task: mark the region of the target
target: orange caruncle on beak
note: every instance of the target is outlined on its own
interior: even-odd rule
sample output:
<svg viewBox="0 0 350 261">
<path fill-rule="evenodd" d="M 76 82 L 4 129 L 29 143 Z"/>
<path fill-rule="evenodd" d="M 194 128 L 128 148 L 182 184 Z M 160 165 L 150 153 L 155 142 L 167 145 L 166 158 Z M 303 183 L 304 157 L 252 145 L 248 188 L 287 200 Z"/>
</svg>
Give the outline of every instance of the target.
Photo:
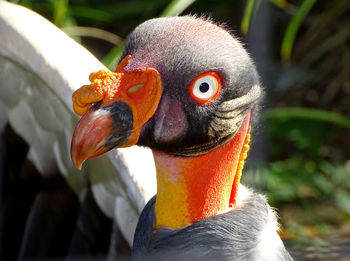
<svg viewBox="0 0 350 261">
<path fill-rule="evenodd" d="M 71 157 L 75 166 L 80 169 L 83 162 L 87 159 L 99 156 L 115 147 L 126 147 L 131 146 L 137 143 L 142 126 L 152 117 L 158 106 L 162 92 L 161 79 L 158 71 L 152 68 L 140 68 L 136 70 L 128 72 L 122 71 L 132 57 L 127 55 L 119 65 L 115 73 L 106 70 L 102 70 L 91 74 L 89 78 L 92 84 L 83 86 L 73 93 L 72 97 L 74 110 L 79 115 L 83 115 L 78 124 L 74 132 L 71 145 Z"/>
</svg>

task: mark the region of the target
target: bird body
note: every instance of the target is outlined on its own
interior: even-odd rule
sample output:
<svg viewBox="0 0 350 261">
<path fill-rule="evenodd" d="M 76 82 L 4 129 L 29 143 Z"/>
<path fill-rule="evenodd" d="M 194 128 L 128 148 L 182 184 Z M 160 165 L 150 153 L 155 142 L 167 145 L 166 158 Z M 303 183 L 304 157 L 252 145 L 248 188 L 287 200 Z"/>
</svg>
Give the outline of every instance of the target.
<svg viewBox="0 0 350 261">
<path fill-rule="evenodd" d="M 148 203 L 141 215 L 134 238 L 133 254 L 134 260 L 187 260 L 191 259 L 216 260 L 292 260 L 277 234 L 278 227 L 274 214 L 263 197 L 250 191 L 239 185 L 242 170 L 249 146 L 251 121 L 263 92 L 254 64 L 240 43 L 229 32 L 207 19 L 186 16 L 182 17 L 152 19 L 138 26 L 130 35 L 121 61 L 115 73 L 103 71 L 90 75 L 91 84 L 84 86 L 73 94 L 73 103 L 78 114 L 83 115 L 73 135 L 71 151 L 73 163 L 79 168 L 86 159 L 98 156 L 116 147 L 125 147 L 136 145 L 152 148 L 157 172 L 157 196 Z"/>
<path fill-rule="evenodd" d="M 164 228 L 154 231 L 155 216 L 154 206 L 156 201 L 156 197 L 152 198 L 148 203 L 141 214 L 134 238 L 132 260 L 248 260 L 270 261 L 281 260 L 292 260 L 290 256 L 283 246 L 283 243 L 276 232 L 278 229 L 278 224 L 273 211 L 267 203 L 264 197 L 249 190 L 241 185 L 239 189 L 238 205 L 231 211 L 203 219 L 181 229 L 174 229 Z"/>
</svg>

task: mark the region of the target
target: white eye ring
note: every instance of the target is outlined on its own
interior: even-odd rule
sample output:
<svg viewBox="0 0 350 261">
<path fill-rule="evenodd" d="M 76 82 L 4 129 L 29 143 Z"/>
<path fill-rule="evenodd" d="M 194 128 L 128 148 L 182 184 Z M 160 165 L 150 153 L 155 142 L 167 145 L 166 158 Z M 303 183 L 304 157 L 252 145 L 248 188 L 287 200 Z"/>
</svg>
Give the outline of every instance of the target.
<svg viewBox="0 0 350 261">
<path fill-rule="evenodd" d="M 208 102 L 211 101 L 216 98 L 220 90 L 220 86 L 219 77 L 215 72 L 207 72 L 209 73 L 204 73 L 202 77 L 201 74 L 194 82 L 191 86 L 192 86 L 191 91 L 191 96 L 197 101 L 203 104 Z"/>
</svg>

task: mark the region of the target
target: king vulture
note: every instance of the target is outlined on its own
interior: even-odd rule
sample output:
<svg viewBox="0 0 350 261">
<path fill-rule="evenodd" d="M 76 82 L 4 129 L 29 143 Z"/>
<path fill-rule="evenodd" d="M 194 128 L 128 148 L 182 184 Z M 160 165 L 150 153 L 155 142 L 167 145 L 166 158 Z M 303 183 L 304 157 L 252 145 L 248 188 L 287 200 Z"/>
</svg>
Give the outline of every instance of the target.
<svg viewBox="0 0 350 261">
<path fill-rule="evenodd" d="M 240 178 L 249 147 L 251 123 L 254 112 L 263 93 L 255 65 L 239 41 L 225 29 L 209 20 L 188 16 L 169 18 L 160 18 L 149 20 L 140 25 L 130 34 L 124 53 L 115 73 L 103 70 L 90 74 L 91 84 L 81 87 L 72 95 L 75 112 L 82 116 L 74 132 L 71 145 L 71 157 L 75 167 L 80 168 L 85 160 L 99 156 L 114 148 L 136 145 L 148 147 L 152 150 L 156 167 L 157 193 L 148 203 L 142 212 L 134 236 L 132 258 L 138 260 L 292 260 L 277 233 L 278 227 L 275 215 L 264 197 L 240 185 Z M 141 164 L 136 157 L 133 164 Z"/>
</svg>

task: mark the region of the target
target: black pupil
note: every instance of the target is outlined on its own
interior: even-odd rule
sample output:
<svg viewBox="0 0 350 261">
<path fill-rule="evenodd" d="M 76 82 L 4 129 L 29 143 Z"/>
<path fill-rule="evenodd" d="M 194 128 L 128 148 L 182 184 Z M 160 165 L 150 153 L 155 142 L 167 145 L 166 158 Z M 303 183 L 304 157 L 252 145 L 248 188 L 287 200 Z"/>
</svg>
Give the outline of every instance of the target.
<svg viewBox="0 0 350 261">
<path fill-rule="evenodd" d="M 206 93 L 209 89 L 209 84 L 206 82 L 204 82 L 200 84 L 199 89 L 202 93 Z"/>
</svg>

